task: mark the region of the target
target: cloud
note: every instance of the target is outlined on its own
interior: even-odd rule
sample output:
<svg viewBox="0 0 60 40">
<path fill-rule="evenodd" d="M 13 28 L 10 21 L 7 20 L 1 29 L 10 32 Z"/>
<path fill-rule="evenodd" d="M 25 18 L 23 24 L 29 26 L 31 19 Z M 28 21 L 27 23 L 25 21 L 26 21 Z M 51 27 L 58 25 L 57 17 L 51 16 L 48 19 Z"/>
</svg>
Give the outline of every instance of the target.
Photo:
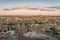
<svg viewBox="0 0 60 40">
<path fill-rule="evenodd" d="M 53 9 L 49 7 L 48 7 L 36 6 L 17 6 L 19 7 L 7 8 L 3 9 L 6 11 L 14 10 L 25 9 L 35 10 L 46 11 L 57 11 Z"/>
<path fill-rule="evenodd" d="M 48 8 L 57 9 L 55 10 L 60 10 L 60 6 L 53 6 L 52 7 L 48 7 Z"/>
<path fill-rule="evenodd" d="M 33 6 L 26 7 L 22 6 L 24 7 L 20 6 L 22 7 L 16 7 L 10 8 L 0 9 L 0 15 L 26 15 L 24 16 L 32 15 L 60 15 L 60 10 L 58 10 L 51 8 L 38 6 L 34 7 L 36 6 L 33 7 Z"/>
</svg>

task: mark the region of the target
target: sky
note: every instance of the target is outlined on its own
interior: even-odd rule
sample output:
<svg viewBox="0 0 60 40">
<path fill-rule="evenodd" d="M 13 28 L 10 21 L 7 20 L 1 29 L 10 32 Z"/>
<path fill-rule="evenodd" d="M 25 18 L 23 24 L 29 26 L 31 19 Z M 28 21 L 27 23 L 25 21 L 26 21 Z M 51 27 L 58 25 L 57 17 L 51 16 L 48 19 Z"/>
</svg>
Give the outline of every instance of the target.
<svg viewBox="0 0 60 40">
<path fill-rule="evenodd" d="M 0 0 L 0 8 L 4 8 L 11 7 L 19 6 L 28 5 L 35 5 L 48 6 L 60 6 L 60 0 Z"/>
<path fill-rule="evenodd" d="M 27 15 L 25 16 L 30 15 L 60 15 L 60 0 L 0 0 L 0 16 L 3 15 Z M 9 9 L 7 11 L 3 9 Z M 35 7 L 36 10 L 34 10 Z M 16 10 L 16 8 L 17 8 L 17 9 Z M 20 9 L 21 8 L 23 9 Z M 24 10 L 24 8 L 25 8 L 25 9 Z M 31 8 L 31 9 L 30 10 L 30 8 Z"/>
</svg>

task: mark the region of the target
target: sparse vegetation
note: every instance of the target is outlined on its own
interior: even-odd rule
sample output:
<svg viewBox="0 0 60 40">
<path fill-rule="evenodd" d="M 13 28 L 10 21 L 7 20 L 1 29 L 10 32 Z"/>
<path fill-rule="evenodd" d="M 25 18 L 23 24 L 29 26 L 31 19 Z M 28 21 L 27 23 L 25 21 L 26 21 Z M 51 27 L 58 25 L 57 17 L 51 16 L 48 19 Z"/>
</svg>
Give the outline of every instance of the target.
<svg viewBox="0 0 60 40">
<path fill-rule="evenodd" d="M 22 39 L 21 40 L 35 40 L 35 39 L 28 38 L 26 39 L 27 38 L 22 36 L 23 35 L 23 33 L 27 33 L 28 32 L 34 31 L 38 33 L 43 33 L 43 34 L 45 33 L 46 34 L 51 36 L 53 36 L 57 38 L 60 39 L 60 36 L 57 36 L 60 35 L 59 33 L 60 31 L 55 28 L 59 28 L 60 27 L 60 25 L 57 25 L 60 24 L 60 17 L 58 16 L 58 17 L 48 17 L 46 16 L 47 17 L 44 16 L 39 18 L 33 16 L 33 17 L 26 17 L 26 18 L 25 17 L 16 17 L 16 18 L 15 17 L 6 17 L 4 18 L 4 17 L 0 17 L 0 32 L 2 32 L 2 29 L 5 32 L 5 31 L 9 31 L 9 30 L 16 30 L 16 35 L 18 35 L 17 38 L 18 38 L 18 40 Z M 36 25 L 38 25 L 37 27 Z M 19 38 L 20 36 L 21 38 Z M 40 40 L 39 38 L 38 40 Z M 45 30 L 47 30 L 45 31 Z M 21 35 L 19 36 L 19 35 Z M 54 26 L 54 27 L 53 27 Z"/>
</svg>

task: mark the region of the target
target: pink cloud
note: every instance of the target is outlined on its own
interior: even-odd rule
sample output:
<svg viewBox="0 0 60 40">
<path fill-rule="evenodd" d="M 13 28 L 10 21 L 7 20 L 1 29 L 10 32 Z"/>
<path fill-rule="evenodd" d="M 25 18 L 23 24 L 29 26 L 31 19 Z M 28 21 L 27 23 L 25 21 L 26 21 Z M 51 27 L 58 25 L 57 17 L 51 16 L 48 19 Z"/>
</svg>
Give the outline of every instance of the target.
<svg viewBox="0 0 60 40">
<path fill-rule="evenodd" d="M 55 11 L 55 10 L 49 7 L 38 6 L 32 5 L 30 6 L 19 6 L 11 8 L 7 8 L 3 9 L 6 11 L 13 10 L 22 9 L 26 9 L 35 10 L 46 11 Z"/>
</svg>

